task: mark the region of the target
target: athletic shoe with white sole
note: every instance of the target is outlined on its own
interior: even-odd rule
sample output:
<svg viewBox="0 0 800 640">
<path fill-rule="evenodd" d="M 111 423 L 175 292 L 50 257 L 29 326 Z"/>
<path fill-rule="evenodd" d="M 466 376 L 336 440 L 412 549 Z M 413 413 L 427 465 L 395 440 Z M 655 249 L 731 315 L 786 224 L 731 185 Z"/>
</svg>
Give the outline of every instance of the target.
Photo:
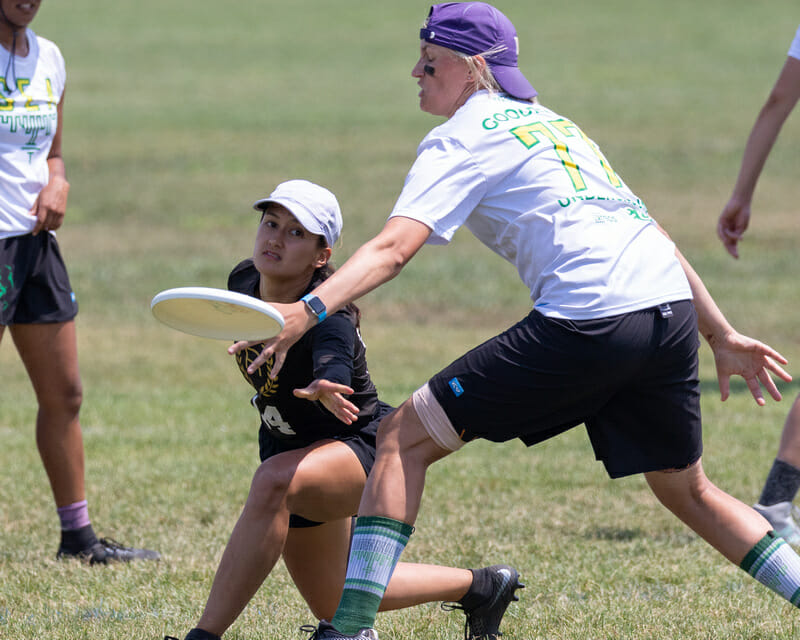
<svg viewBox="0 0 800 640">
<path fill-rule="evenodd" d="M 442 603 L 441 607 L 445 610 L 462 609 L 466 615 L 465 630 L 465 640 L 495 640 L 502 635 L 499 629 L 503 617 L 507 608 L 511 602 L 520 600 L 515 591 L 526 586 L 519 581 L 520 575 L 515 569 L 507 565 L 496 565 L 480 570 L 490 572 L 493 589 L 492 597 L 475 606 L 468 608 L 459 603 Z"/>
<path fill-rule="evenodd" d="M 57 553 L 57 559 L 77 558 L 92 565 L 99 564 L 106 564 L 110 562 L 128 562 L 136 560 L 159 560 L 161 556 L 157 551 L 127 547 L 110 538 L 98 538 L 89 548 L 76 550 L 61 545 Z"/>
<path fill-rule="evenodd" d="M 800 510 L 792 503 L 787 501 L 768 506 L 757 504 L 753 505 L 753 508 L 766 519 L 769 521 L 778 536 L 782 537 L 787 542 L 792 545 L 800 545 L 800 527 L 797 523 L 796 518 L 800 516 Z"/>
<path fill-rule="evenodd" d="M 374 629 L 366 628 L 362 628 L 356 635 L 345 635 L 336 630 L 330 622 L 321 619 L 318 627 L 307 625 L 300 627 L 301 631 L 312 633 L 307 640 L 378 640 L 378 634 Z"/>
</svg>

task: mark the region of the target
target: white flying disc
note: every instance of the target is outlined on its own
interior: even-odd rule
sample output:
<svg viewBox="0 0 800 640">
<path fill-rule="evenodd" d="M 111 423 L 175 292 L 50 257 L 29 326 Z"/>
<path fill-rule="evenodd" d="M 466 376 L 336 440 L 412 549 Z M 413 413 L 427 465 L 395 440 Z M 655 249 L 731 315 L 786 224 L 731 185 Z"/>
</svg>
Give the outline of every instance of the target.
<svg viewBox="0 0 800 640">
<path fill-rule="evenodd" d="M 266 340 L 278 334 L 284 325 L 284 318 L 276 309 L 269 304 L 251 296 L 222 289 L 202 287 L 178 287 L 159 292 L 151 301 L 151 311 L 158 320 L 170 327 L 188 334 L 208 338 L 230 340 Z"/>
</svg>

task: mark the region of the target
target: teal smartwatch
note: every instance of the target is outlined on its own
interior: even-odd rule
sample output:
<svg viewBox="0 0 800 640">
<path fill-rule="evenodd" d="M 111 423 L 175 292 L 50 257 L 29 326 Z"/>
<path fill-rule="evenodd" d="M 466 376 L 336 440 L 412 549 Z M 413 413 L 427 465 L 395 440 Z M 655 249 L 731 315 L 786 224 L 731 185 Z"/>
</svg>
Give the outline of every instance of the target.
<svg viewBox="0 0 800 640">
<path fill-rule="evenodd" d="M 327 315 L 327 310 L 325 305 L 320 298 L 312 294 L 307 294 L 300 299 L 306 304 L 306 306 L 317 319 L 318 323 L 323 321 Z"/>
</svg>

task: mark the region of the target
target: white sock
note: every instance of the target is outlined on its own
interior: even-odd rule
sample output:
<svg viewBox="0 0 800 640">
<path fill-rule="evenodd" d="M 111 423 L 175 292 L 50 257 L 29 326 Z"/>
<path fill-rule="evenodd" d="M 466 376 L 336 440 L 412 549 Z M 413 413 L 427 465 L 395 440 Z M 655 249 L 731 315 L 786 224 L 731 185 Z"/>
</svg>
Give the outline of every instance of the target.
<svg viewBox="0 0 800 640">
<path fill-rule="evenodd" d="M 770 530 L 745 557 L 740 566 L 744 570 L 757 580 L 783 597 L 793 605 L 800 607 L 800 556 L 781 538 L 774 533 Z"/>
</svg>

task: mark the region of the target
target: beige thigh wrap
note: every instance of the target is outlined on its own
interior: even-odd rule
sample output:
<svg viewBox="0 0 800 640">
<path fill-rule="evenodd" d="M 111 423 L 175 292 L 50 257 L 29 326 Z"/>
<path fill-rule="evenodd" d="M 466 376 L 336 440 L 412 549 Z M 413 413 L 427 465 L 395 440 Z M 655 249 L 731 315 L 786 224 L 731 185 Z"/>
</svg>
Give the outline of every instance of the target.
<svg viewBox="0 0 800 640">
<path fill-rule="evenodd" d="M 442 448 L 449 451 L 457 451 L 466 443 L 459 438 L 449 419 L 433 395 L 427 383 L 412 393 L 412 400 L 413 406 L 422 423 L 430 437 Z"/>
</svg>

